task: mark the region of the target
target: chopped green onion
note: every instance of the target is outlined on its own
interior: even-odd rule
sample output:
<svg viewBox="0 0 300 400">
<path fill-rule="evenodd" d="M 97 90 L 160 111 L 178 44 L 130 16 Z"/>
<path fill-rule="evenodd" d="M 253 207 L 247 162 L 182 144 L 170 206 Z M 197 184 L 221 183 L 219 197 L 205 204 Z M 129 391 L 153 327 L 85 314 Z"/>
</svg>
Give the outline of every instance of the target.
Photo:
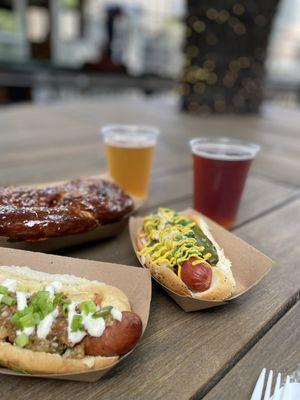
<svg viewBox="0 0 300 400">
<path fill-rule="evenodd" d="M 71 331 L 74 332 L 78 331 L 79 330 L 83 330 L 82 317 L 81 315 L 74 315 L 71 324 Z"/>
<path fill-rule="evenodd" d="M 5 304 L 9 306 L 10 306 L 16 303 L 16 300 L 12 297 L 4 295 L 3 296 L 1 299 L 1 303 Z"/>
<path fill-rule="evenodd" d="M 98 311 L 97 311 L 93 314 L 93 318 L 101 318 L 101 317 L 105 319 L 106 318 L 108 317 L 113 307 L 111 306 L 107 306 L 105 307 L 104 307 Z"/>
<path fill-rule="evenodd" d="M 31 303 L 31 307 L 33 307 L 34 311 L 38 313 L 41 319 L 45 318 L 45 317 L 53 311 L 55 307 L 49 298 L 49 292 L 47 291 L 38 291 L 32 298 Z"/>
<path fill-rule="evenodd" d="M 0 285 L 0 294 L 7 294 L 8 292 L 8 288 L 4 286 Z"/>
<path fill-rule="evenodd" d="M 23 333 L 21 333 L 21 334 L 17 336 L 14 342 L 18 347 L 25 347 L 28 343 L 29 341 L 28 336 Z"/>
<path fill-rule="evenodd" d="M 12 316 L 11 321 L 11 323 L 17 327 L 18 328 L 20 328 L 19 319 L 18 313 L 16 313 Z"/>
<path fill-rule="evenodd" d="M 35 312 L 33 314 L 33 318 L 35 325 L 38 325 L 41 319 L 39 313 Z"/>
<path fill-rule="evenodd" d="M 39 291 L 32 297 L 31 304 L 34 305 L 42 301 L 45 301 L 49 299 L 49 297 L 50 293 L 47 291 Z"/>
<path fill-rule="evenodd" d="M 66 316 L 68 312 L 68 308 L 71 303 L 71 300 L 67 299 L 69 300 L 65 300 L 62 306 L 65 317 Z"/>
<path fill-rule="evenodd" d="M 81 303 L 80 303 L 79 307 L 84 313 L 84 314 L 88 315 L 90 313 L 95 313 L 96 311 L 96 307 L 93 301 L 89 300 Z"/>
<path fill-rule="evenodd" d="M 54 298 L 53 303 L 54 307 L 55 306 L 59 304 L 62 304 L 63 302 L 64 293 L 63 292 L 59 292 Z"/>
<path fill-rule="evenodd" d="M 32 313 L 28 313 L 28 314 L 24 316 L 19 319 L 19 323 L 22 328 L 23 329 L 27 327 L 34 327 L 36 324 L 36 320 L 33 314 Z"/>
<path fill-rule="evenodd" d="M 34 310 L 32 306 L 24 308 L 22 311 L 16 311 L 18 312 L 14 313 L 11 319 L 11 323 L 17 327 L 19 329 L 24 329 L 25 327 L 29 327 L 34 326 L 38 324 L 41 318 L 38 312 L 34 312 Z"/>
</svg>

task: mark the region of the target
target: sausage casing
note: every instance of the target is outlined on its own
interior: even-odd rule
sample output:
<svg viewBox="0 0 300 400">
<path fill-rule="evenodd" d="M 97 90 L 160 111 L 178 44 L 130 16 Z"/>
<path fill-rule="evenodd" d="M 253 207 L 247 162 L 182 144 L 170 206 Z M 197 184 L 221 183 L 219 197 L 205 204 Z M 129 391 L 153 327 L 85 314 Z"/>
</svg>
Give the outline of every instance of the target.
<svg viewBox="0 0 300 400">
<path fill-rule="evenodd" d="M 86 355 L 97 356 L 113 356 L 126 354 L 136 345 L 142 333 L 142 322 L 139 316 L 133 312 L 125 311 L 122 314 L 122 320 L 120 321 L 114 320 L 111 325 L 107 326 L 103 333 L 100 337 L 95 337 L 87 336 L 83 339 L 83 343 Z"/>
<path fill-rule="evenodd" d="M 191 258 L 183 263 L 182 267 L 181 276 L 182 281 L 187 285 L 189 289 L 201 292 L 205 291 L 209 289 L 211 285 L 212 275 L 212 270 L 209 264 L 205 262 L 200 262 L 194 265 L 193 263 L 198 260 L 194 259 L 196 258 Z"/>
</svg>

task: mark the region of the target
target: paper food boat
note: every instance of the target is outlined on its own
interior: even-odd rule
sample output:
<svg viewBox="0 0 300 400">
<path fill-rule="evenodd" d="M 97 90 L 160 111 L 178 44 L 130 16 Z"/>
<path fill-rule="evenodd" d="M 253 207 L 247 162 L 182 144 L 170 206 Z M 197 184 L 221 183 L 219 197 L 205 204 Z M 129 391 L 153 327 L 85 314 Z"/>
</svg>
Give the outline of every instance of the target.
<svg viewBox="0 0 300 400">
<path fill-rule="evenodd" d="M 147 325 L 149 315 L 151 296 L 151 281 L 150 272 L 140 268 L 132 267 L 123 265 L 58 256 L 40 253 L 11 249 L 0 248 L 0 265 L 6 265 L 27 266 L 33 269 L 49 273 L 65 274 L 69 274 L 93 280 L 97 280 L 115 286 L 124 291 L 130 301 L 132 311 L 136 312 L 141 318 L 143 325 L 143 334 Z M 114 365 L 104 368 L 83 372 L 59 374 L 22 374 L 10 369 L 0 367 L 0 373 L 2 374 L 26 377 L 38 377 L 54 379 L 94 382 L 98 380 L 112 368 L 134 351 L 134 349 L 120 358 Z"/>
<path fill-rule="evenodd" d="M 212 234 L 216 241 L 224 250 L 225 255 L 229 258 L 232 264 L 232 271 L 237 284 L 236 289 L 233 295 L 225 301 L 212 301 L 196 299 L 192 297 L 180 295 L 169 289 L 154 278 L 184 311 L 188 312 L 205 309 L 228 303 L 232 300 L 239 297 L 245 293 L 258 283 L 269 271 L 273 263 L 271 259 L 241 239 L 208 218 L 203 216 L 192 209 L 188 209 L 180 212 L 185 215 L 193 215 L 197 214 L 207 222 Z M 129 223 L 130 235 L 134 250 L 142 266 L 147 269 L 143 264 L 141 259 L 137 253 L 136 238 L 137 234 L 143 226 L 143 217 L 131 217 Z"/>
</svg>

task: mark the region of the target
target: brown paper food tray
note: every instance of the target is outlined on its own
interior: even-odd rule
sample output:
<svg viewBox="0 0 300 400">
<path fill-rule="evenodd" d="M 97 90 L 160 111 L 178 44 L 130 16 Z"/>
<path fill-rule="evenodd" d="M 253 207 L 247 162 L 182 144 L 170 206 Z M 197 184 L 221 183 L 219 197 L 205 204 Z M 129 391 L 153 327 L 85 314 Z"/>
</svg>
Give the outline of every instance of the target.
<svg viewBox="0 0 300 400">
<path fill-rule="evenodd" d="M 102 225 L 92 230 L 85 233 L 69 235 L 59 237 L 36 241 L 15 240 L 4 236 L 0 236 L 0 247 L 5 247 L 31 251 L 48 252 L 82 244 L 89 242 L 100 240 L 116 236 L 123 230 L 127 223 L 130 215 L 128 214 L 118 221 L 112 224 Z M 64 181 L 60 181 L 58 182 L 54 182 L 32 185 L 24 185 L 24 187 L 31 187 L 38 188 L 52 186 L 66 182 Z M 132 196 L 134 203 L 134 209 L 131 214 L 138 210 L 145 202 Z M 106 172 L 102 174 L 88 177 L 89 178 L 102 178 L 108 180 L 112 180 Z"/>
<path fill-rule="evenodd" d="M 258 283 L 269 271 L 273 263 L 271 259 L 259 251 L 213 221 L 192 209 L 188 209 L 180 212 L 186 215 L 193 215 L 197 214 L 206 220 L 210 228 L 212 234 L 217 242 L 224 250 L 225 254 L 232 262 L 232 271 L 237 284 L 236 289 L 233 295 L 225 301 L 212 301 L 202 300 L 180 295 L 172 291 L 163 285 L 154 278 L 167 292 L 173 299 L 184 311 L 188 312 L 206 309 L 227 303 L 245 293 Z M 131 217 L 129 223 L 129 227 L 131 239 L 135 252 L 142 266 L 144 267 L 137 253 L 136 240 L 136 234 L 142 227 L 143 221 L 143 217 Z"/>
<path fill-rule="evenodd" d="M 149 316 L 151 296 L 151 281 L 150 272 L 139 268 L 116 264 L 79 259 L 13 249 L 0 248 L 0 265 L 6 265 L 27 266 L 33 269 L 49 273 L 64 274 L 70 274 L 89 279 L 101 281 L 119 288 L 128 296 L 133 311 L 139 315 L 143 324 L 143 334 L 146 328 Z M 91 371 L 77 373 L 55 374 L 22 374 L 6 368 L 0 368 L 0 373 L 2 374 L 26 377 L 38 377 L 67 380 L 93 382 L 97 381 L 113 367 L 130 354 L 131 352 L 122 357 L 112 366 Z"/>
</svg>

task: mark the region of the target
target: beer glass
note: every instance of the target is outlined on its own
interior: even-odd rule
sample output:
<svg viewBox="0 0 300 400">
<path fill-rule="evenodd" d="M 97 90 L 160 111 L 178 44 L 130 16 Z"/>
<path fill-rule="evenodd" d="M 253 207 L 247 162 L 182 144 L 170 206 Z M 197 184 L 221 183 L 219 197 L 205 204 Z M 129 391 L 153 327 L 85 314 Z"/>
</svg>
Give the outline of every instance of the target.
<svg viewBox="0 0 300 400">
<path fill-rule="evenodd" d="M 144 126 L 126 125 L 110 125 L 102 128 L 101 132 L 104 138 L 109 172 L 114 181 L 128 193 L 142 199 L 146 199 L 148 196 L 153 158 L 159 132 L 158 128 Z"/>
<path fill-rule="evenodd" d="M 256 144 L 245 141 L 227 138 L 204 138 L 195 138 L 190 141 L 190 146 L 193 156 L 194 178 L 194 208 L 205 215 L 227 228 L 231 227 L 234 223 L 249 169 L 253 160 L 261 147 Z"/>
</svg>

